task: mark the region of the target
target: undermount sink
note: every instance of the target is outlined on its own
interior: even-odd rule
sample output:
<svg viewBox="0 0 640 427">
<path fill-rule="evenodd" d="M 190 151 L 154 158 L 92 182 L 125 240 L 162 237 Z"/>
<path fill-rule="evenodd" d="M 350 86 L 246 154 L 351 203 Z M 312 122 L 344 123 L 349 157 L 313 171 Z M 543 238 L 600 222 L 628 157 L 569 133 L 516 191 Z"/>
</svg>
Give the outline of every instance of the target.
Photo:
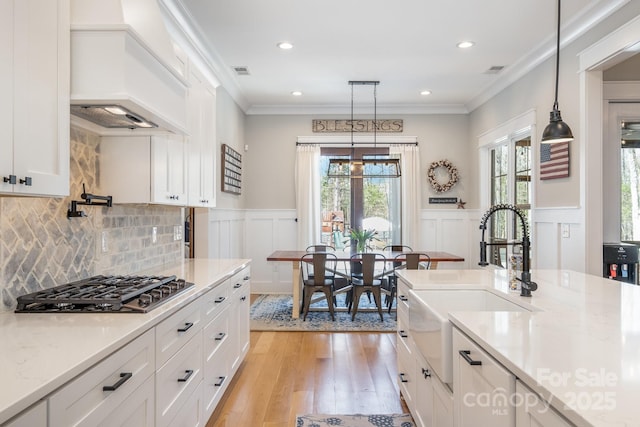
<svg viewBox="0 0 640 427">
<path fill-rule="evenodd" d="M 432 289 L 430 290 L 411 290 L 409 300 L 409 327 L 418 349 L 442 381 L 449 384 L 453 383 L 452 326 L 448 318 L 448 313 L 458 311 L 531 311 L 533 310 L 506 299 L 487 290 L 481 289 L 464 290 Z"/>
</svg>

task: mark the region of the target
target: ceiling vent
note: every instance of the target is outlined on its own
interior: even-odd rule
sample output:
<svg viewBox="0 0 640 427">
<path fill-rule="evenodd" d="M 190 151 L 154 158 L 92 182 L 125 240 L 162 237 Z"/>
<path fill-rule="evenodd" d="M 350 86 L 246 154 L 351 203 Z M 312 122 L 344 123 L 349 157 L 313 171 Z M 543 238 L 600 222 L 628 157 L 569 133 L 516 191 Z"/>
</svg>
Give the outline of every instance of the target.
<svg viewBox="0 0 640 427">
<path fill-rule="evenodd" d="M 232 66 L 233 69 L 237 75 L 248 75 L 250 74 L 247 66 Z"/>
<path fill-rule="evenodd" d="M 497 74 L 501 72 L 505 67 L 503 66 L 491 66 L 486 72 L 485 70 L 485 74 Z"/>
</svg>

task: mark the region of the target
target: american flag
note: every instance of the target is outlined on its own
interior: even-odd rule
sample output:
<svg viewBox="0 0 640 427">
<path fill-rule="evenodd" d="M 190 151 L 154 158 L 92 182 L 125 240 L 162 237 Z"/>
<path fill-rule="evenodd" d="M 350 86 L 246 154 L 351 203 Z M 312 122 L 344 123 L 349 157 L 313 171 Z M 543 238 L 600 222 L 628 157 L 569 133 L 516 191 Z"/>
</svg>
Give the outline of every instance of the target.
<svg viewBox="0 0 640 427">
<path fill-rule="evenodd" d="M 561 143 L 549 144 L 541 143 L 540 148 L 540 179 L 543 180 L 561 178 L 569 176 L 569 142 L 563 142 Z"/>
</svg>

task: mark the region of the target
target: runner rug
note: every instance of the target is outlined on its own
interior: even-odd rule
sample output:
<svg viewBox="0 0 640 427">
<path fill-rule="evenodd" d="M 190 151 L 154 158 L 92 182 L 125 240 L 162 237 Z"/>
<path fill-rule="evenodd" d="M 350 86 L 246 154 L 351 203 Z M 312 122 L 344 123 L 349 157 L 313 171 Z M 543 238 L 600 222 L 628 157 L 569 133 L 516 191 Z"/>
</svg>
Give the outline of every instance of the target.
<svg viewBox="0 0 640 427">
<path fill-rule="evenodd" d="M 288 295 L 261 295 L 252 304 L 250 314 L 250 329 L 256 331 L 329 331 L 344 332 L 348 331 L 375 332 L 395 332 L 397 327 L 395 310 L 390 313 L 383 308 L 383 322 L 376 311 L 359 311 L 365 309 L 369 310 L 375 308 L 373 301 L 369 303 L 366 293 L 361 297 L 359 310 L 356 314 L 355 320 L 351 321 L 351 314 L 345 311 L 344 294 L 338 294 L 338 310 L 335 314 L 335 321 L 332 321 L 329 311 L 310 311 L 305 322 L 300 314 L 300 319 L 292 319 L 292 297 Z M 326 299 L 323 299 L 312 305 L 312 309 L 327 310 Z"/>
<path fill-rule="evenodd" d="M 352 415 L 317 415 L 303 415 L 297 417 L 296 427 L 327 427 L 331 426 L 350 427 L 415 427 L 410 414 L 377 415 L 364 415 L 360 414 Z"/>
</svg>

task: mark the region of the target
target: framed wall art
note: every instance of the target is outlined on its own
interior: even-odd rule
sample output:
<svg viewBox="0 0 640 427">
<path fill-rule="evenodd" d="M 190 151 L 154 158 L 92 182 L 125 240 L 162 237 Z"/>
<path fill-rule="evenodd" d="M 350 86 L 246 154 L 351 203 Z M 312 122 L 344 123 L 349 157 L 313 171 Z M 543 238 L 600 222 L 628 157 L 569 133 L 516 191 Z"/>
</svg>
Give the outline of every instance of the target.
<svg viewBox="0 0 640 427">
<path fill-rule="evenodd" d="M 222 168 L 222 181 L 221 179 L 222 186 L 221 191 L 234 194 L 241 194 L 242 162 L 242 155 L 226 144 L 222 144 L 222 154 L 221 158 Z"/>
</svg>

